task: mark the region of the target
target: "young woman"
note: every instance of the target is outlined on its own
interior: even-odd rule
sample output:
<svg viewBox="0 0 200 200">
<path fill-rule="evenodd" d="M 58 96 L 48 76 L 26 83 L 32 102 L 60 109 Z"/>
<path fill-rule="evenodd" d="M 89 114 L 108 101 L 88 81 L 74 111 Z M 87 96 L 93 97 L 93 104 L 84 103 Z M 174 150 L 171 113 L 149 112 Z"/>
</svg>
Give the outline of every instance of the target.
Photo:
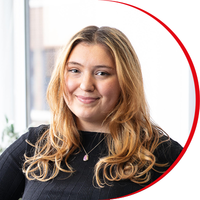
<svg viewBox="0 0 200 200">
<path fill-rule="evenodd" d="M 47 97 L 52 113 L 52 120 L 50 124 L 32 128 L 5 151 L 0 157 L 0 199 L 17 199 L 21 196 L 23 200 L 49 199 L 70 200 L 84 200 L 109 199 L 124 196 L 139 190 L 154 181 L 171 166 L 181 152 L 182 148 L 179 144 L 168 137 L 162 129 L 151 122 L 145 98 L 140 64 L 132 45 L 124 34 L 115 28 L 90 26 L 75 34 L 60 54 L 47 91 Z"/>
</svg>

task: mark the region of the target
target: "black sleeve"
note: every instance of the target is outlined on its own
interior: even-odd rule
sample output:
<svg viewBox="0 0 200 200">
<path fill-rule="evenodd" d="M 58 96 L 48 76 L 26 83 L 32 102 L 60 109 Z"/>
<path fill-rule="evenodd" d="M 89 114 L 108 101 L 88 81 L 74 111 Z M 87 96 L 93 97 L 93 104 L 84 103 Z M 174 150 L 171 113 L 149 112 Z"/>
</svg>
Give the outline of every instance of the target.
<svg viewBox="0 0 200 200">
<path fill-rule="evenodd" d="M 161 167 L 155 166 L 154 167 L 155 170 L 151 170 L 151 176 L 152 174 L 151 182 L 155 181 L 158 178 L 174 163 L 180 154 L 183 149 L 183 147 L 177 142 L 172 139 L 169 139 L 169 140 L 160 144 L 155 151 L 154 154 L 156 158 L 156 163 L 162 164 L 166 164 L 166 165 Z M 168 139 L 167 138 L 166 136 L 163 136 L 161 140 L 161 141 L 164 140 L 164 141 Z"/>
<path fill-rule="evenodd" d="M 157 159 L 157 162 L 160 163 L 168 163 L 168 167 L 167 168 L 173 164 L 176 159 L 177 159 L 183 148 L 179 143 L 170 138 L 168 141 L 161 143 L 155 151 L 154 153 Z M 165 136 L 163 136 L 161 140 L 161 141 L 164 140 L 164 141 L 168 138 Z"/>
<path fill-rule="evenodd" d="M 25 152 L 28 156 L 32 156 L 30 152 L 33 152 L 33 147 L 29 145 L 26 141 L 27 139 L 30 143 L 34 144 L 41 135 L 48 127 L 49 126 L 42 125 L 41 126 L 34 128 L 29 128 L 29 131 L 23 135 L 10 146 L 1 154 L 0 159 L 0 199 L 3 200 L 18 200 L 23 195 L 25 184 L 25 176 L 23 172 L 22 173 L 22 168 L 24 161 L 24 156 Z"/>
<path fill-rule="evenodd" d="M 22 196 L 24 189 L 25 181 L 25 177 L 22 171 L 23 160 L 23 156 L 25 152 L 26 144 L 25 140 L 28 134 L 24 134 L 9 147 L 4 151 L 0 157 L 0 199 L 3 200 L 17 200 Z"/>
</svg>

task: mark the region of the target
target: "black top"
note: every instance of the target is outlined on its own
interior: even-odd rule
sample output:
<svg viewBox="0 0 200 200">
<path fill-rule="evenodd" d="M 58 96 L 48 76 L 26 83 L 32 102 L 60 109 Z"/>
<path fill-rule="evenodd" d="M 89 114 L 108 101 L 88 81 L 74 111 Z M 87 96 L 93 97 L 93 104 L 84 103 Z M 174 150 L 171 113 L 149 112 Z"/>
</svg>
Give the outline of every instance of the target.
<svg viewBox="0 0 200 200">
<path fill-rule="evenodd" d="M 77 171 L 71 176 L 69 178 L 67 173 L 59 172 L 58 176 L 52 180 L 45 182 L 27 180 L 25 176 L 22 172 L 22 168 L 24 157 L 24 153 L 28 153 L 30 156 L 32 147 L 24 141 L 27 139 L 34 144 L 38 138 L 49 126 L 43 125 L 36 128 L 30 128 L 28 132 L 23 135 L 6 150 L 3 153 L 0 157 L 0 200 L 18 200 L 21 196 L 23 200 L 90 200 L 107 199 L 119 197 L 133 193 L 141 189 L 147 185 L 140 185 L 127 180 L 120 181 L 111 183 L 114 186 L 106 186 L 101 189 L 94 187 L 92 183 L 93 181 L 94 167 L 100 157 L 106 153 L 106 146 L 104 141 L 93 150 L 89 155 L 89 160 L 85 162 L 82 160 L 85 154 L 83 150 L 78 154 L 74 154 L 69 157 L 69 164 Z M 158 147 L 154 153 L 160 163 L 164 163 L 169 162 L 170 166 L 174 162 L 180 153 L 182 148 L 179 144 L 171 139 L 170 142 L 163 143 Z M 80 131 L 82 139 L 82 143 L 88 153 L 105 135 L 93 132 L 88 132 Z M 150 183 L 157 179 L 161 174 L 152 170 L 152 177 Z M 160 172 L 167 169 L 160 168 Z"/>
</svg>

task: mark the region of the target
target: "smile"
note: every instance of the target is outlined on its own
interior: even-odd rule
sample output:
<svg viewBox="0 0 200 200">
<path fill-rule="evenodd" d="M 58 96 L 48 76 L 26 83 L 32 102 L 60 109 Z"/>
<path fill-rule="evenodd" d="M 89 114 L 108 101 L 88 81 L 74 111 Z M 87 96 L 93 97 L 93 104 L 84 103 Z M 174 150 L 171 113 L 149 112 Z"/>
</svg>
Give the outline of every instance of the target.
<svg viewBox="0 0 200 200">
<path fill-rule="evenodd" d="M 94 98 L 96 97 L 88 97 L 80 96 L 76 96 L 77 98 L 81 103 L 88 104 L 95 102 L 100 99 L 98 98 L 100 97 Z"/>
</svg>

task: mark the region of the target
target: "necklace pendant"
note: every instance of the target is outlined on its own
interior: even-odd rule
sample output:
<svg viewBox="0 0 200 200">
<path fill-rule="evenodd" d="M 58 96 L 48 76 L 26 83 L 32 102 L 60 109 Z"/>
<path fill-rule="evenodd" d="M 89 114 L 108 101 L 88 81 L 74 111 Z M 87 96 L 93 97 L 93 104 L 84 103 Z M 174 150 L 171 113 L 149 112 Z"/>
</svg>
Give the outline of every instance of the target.
<svg viewBox="0 0 200 200">
<path fill-rule="evenodd" d="M 89 157 L 87 153 L 83 158 L 83 161 L 88 161 L 89 159 Z"/>
</svg>

